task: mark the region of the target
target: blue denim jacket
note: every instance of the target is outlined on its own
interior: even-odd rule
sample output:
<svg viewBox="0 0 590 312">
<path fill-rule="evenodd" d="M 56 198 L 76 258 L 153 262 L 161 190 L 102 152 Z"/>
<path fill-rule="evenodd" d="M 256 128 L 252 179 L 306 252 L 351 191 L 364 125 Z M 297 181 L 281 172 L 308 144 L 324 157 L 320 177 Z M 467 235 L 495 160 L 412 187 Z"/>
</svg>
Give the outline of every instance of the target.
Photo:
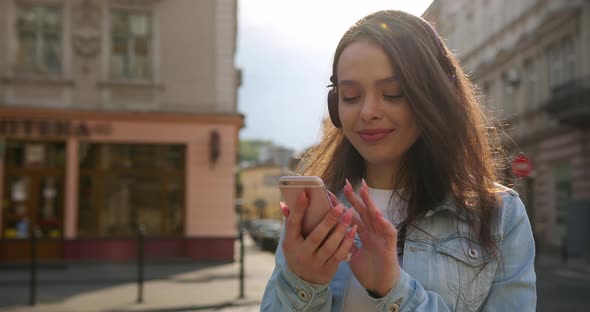
<svg viewBox="0 0 590 312">
<path fill-rule="evenodd" d="M 404 245 L 403 262 L 400 280 L 384 298 L 372 299 L 377 311 L 536 311 L 536 276 L 534 270 L 535 247 L 529 221 L 523 204 L 516 192 L 508 189 L 501 194 L 503 205 L 497 227 L 493 226 L 493 239 L 497 241 L 500 251 L 498 260 L 483 252 L 464 220 L 455 217 L 456 207 L 452 200 L 447 200 L 435 209 L 428 212 L 418 225 L 421 230 L 409 231 Z M 261 306 L 261 311 L 342 311 L 343 299 L 351 274 L 349 264 L 342 261 L 333 280 L 327 286 L 305 282 L 287 268 L 281 246 L 276 251 L 274 271 L 266 287 Z"/>
</svg>

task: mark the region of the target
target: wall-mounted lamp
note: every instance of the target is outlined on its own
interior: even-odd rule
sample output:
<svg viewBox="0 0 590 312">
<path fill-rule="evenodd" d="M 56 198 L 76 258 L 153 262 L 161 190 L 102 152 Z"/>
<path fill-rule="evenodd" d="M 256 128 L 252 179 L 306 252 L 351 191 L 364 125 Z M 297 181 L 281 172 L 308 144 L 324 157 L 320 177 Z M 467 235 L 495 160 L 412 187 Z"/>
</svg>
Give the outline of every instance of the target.
<svg viewBox="0 0 590 312">
<path fill-rule="evenodd" d="M 212 167 L 216 164 L 218 160 L 220 155 L 221 137 L 218 131 L 216 130 L 212 130 L 209 135 L 209 157 L 210 167 Z"/>
</svg>

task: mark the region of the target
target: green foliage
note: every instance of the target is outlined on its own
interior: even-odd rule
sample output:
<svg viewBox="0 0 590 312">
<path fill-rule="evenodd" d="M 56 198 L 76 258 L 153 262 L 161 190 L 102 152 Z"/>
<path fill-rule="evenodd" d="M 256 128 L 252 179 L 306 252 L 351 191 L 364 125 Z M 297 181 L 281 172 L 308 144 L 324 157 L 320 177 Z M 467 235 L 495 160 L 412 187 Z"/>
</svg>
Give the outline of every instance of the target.
<svg viewBox="0 0 590 312">
<path fill-rule="evenodd" d="M 240 140 L 240 144 L 239 159 L 240 162 L 245 161 L 251 162 L 255 162 L 258 160 L 259 150 L 261 146 L 272 145 L 272 142 L 268 140 Z"/>
</svg>

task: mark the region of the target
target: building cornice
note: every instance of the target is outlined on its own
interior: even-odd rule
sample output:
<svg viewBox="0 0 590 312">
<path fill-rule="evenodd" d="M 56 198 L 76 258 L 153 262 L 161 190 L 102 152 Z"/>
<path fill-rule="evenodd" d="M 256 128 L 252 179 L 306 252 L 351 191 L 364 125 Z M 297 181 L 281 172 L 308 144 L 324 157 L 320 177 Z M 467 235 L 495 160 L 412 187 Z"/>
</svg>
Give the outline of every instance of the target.
<svg viewBox="0 0 590 312">
<path fill-rule="evenodd" d="M 491 43 L 491 42 L 495 41 L 505 33 L 507 29 L 509 29 L 526 18 L 534 12 L 539 10 L 543 8 L 548 0 L 538 0 L 536 4 L 525 11 L 519 16 L 515 17 L 511 22 L 506 24 L 492 35 L 482 42 L 479 45 L 463 55 L 460 56 L 462 63 L 467 63 L 472 58 L 483 50 L 487 48 Z"/>
<path fill-rule="evenodd" d="M 27 108 L 13 107 L 0 105 L 0 117 L 5 118 L 51 119 L 76 120 L 99 121 L 120 121 L 143 122 L 183 123 L 210 124 L 218 124 L 233 125 L 239 128 L 244 127 L 244 114 L 197 114 L 183 113 L 161 112 L 132 112 L 110 111 L 72 110 L 53 109 L 43 108 Z"/>
<path fill-rule="evenodd" d="M 41 84 L 41 85 L 64 86 L 74 86 L 75 84 L 74 80 L 70 79 L 38 76 L 24 76 L 18 75 L 16 76 L 6 76 L 0 77 L 0 83 L 9 85 L 14 84 L 32 84 L 37 85 Z"/>
<path fill-rule="evenodd" d="M 484 62 L 477 64 L 472 71 L 472 75 L 478 77 L 480 74 L 485 73 L 492 69 L 498 68 L 500 67 L 514 57 L 514 55 L 520 54 L 527 49 L 536 44 L 542 43 L 544 38 L 549 32 L 553 32 L 558 28 L 569 23 L 577 23 L 579 16 L 579 11 L 574 9 L 570 9 L 562 11 L 558 11 L 546 16 L 539 24 L 540 26 L 530 35 L 523 34 L 512 48 L 508 49 L 500 49 L 490 62 Z"/>
</svg>

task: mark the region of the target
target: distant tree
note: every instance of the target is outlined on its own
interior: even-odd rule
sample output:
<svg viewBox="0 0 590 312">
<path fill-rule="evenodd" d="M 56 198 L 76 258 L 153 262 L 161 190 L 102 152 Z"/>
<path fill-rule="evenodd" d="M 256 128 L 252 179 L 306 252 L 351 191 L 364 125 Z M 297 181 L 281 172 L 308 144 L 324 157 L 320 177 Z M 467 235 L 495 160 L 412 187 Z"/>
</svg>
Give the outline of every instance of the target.
<svg viewBox="0 0 590 312">
<path fill-rule="evenodd" d="M 246 161 L 247 162 L 257 162 L 259 153 L 260 147 L 274 144 L 268 140 L 240 140 L 240 144 L 239 159 L 240 162 Z"/>
</svg>

